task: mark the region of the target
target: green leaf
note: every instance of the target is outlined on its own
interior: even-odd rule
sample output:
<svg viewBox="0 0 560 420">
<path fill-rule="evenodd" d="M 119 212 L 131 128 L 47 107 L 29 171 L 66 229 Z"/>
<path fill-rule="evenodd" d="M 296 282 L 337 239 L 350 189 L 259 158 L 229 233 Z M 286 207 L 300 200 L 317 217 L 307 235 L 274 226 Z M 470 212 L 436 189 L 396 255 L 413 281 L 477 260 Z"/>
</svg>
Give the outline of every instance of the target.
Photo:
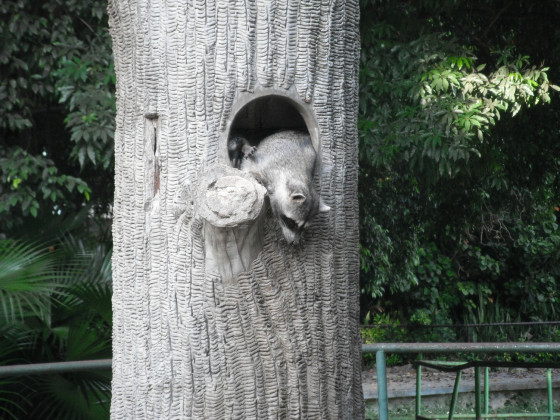
<svg viewBox="0 0 560 420">
<path fill-rule="evenodd" d="M 87 148 L 87 152 L 88 156 L 92 162 L 93 163 L 95 164 L 96 163 L 96 159 L 95 152 L 92 146 L 90 145 L 88 145 Z"/>
<path fill-rule="evenodd" d="M 12 182 L 12 185 L 14 189 L 17 189 L 20 184 L 22 181 L 22 179 L 20 178 L 14 178 Z"/>
</svg>

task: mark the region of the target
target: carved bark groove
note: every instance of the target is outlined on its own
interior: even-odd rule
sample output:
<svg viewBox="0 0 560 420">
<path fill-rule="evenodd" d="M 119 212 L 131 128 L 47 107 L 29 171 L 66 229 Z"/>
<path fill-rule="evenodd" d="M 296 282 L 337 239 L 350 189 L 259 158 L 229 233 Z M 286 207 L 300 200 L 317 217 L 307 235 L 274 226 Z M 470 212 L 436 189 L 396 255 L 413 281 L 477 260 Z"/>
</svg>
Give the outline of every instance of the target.
<svg viewBox="0 0 560 420">
<path fill-rule="evenodd" d="M 143 0 L 108 0 L 117 79 L 117 114 L 115 139 L 116 177 L 113 236 L 114 240 L 114 358 L 111 419 L 363 419 L 358 297 L 357 108 L 357 85 L 359 46 L 357 0 L 300 1 L 296 0 L 186 0 L 178 3 Z M 312 113 L 317 126 L 307 128 L 319 133 L 321 170 L 316 177 L 318 190 L 332 211 L 313 220 L 302 247 L 288 247 L 270 211 L 251 212 L 256 209 L 220 215 L 220 200 L 247 205 L 234 189 L 251 198 L 251 186 L 224 172 L 219 184 L 201 186 L 208 170 L 226 161 L 225 133 L 239 97 L 266 91 L 291 98 Z M 216 261 L 227 257 L 212 255 L 215 249 L 242 251 L 244 240 L 224 220 L 239 217 L 231 226 L 244 226 L 251 245 L 235 259 L 242 268 L 216 269 Z M 202 209 L 201 194 L 209 200 L 209 214 Z"/>
</svg>

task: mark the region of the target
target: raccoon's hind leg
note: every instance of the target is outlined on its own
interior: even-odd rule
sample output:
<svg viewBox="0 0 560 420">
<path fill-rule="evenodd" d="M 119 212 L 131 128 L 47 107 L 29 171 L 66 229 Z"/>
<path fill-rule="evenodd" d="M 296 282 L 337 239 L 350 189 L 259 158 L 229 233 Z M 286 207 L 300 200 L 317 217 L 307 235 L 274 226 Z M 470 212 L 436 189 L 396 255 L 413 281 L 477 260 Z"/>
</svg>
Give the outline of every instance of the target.
<svg viewBox="0 0 560 420">
<path fill-rule="evenodd" d="M 240 169 L 241 165 L 243 159 L 246 159 L 254 154 L 256 150 L 256 147 L 251 145 L 248 140 L 242 137 L 232 137 L 228 142 L 228 154 L 234 168 Z"/>
</svg>

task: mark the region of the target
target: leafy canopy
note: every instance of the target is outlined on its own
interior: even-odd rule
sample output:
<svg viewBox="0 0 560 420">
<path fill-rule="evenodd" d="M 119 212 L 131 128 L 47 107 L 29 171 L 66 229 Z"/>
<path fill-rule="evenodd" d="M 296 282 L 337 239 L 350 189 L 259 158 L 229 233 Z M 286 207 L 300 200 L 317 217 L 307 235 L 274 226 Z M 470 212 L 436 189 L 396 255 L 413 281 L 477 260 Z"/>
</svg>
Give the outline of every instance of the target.
<svg viewBox="0 0 560 420">
<path fill-rule="evenodd" d="M 75 0 L 56 0 L 47 2 L 7 0 L 0 5 L 0 37 L 3 41 L 0 45 L 0 189 L 0 233 L 8 233 L 23 226 L 25 221 L 44 215 L 56 215 L 63 217 L 79 210 L 90 200 L 99 214 L 108 213 L 112 199 L 112 182 L 113 140 L 115 108 L 113 93 L 115 81 L 104 1 L 86 2 Z"/>
<path fill-rule="evenodd" d="M 560 146 L 557 123 L 560 119 L 560 104 L 552 99 L 558 88 L 552 81 L 560 79 L 559 45 L 552 41 L 560 36 L 555 16 L 560 16 L 560 6 L 557 2 L 485 1 L 480 2 L 371 0 L 362 2 L 359 136 L 360 140 L 361 276 L 363 314 L 391 312 L 391 319 L 417 323 L 480 322 L 514 320 L 548 320 L 557 318 L 560 288 Z"/>
</svg>

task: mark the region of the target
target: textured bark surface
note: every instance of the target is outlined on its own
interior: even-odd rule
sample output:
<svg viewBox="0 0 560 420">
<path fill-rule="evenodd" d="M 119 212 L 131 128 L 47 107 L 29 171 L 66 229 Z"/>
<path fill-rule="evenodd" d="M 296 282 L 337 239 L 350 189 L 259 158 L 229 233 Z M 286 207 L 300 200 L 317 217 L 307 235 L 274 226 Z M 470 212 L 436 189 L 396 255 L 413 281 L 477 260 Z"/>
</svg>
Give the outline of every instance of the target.
<svg viewBox="0 0 560 420">
<path fill-rule="evenodd" d="M 179 2 L 109 0 L 109 13 L 117 76 L 116 181 L 114 213 L 114 345 L 112 419 L 358 419 L 363 417 L 360 346 L 358 323 L 358 269 L 357 136 L 356 126 L 359 40 L 358 33 L 358 1 L 240 0 L 236 1 L 194 0 Z M 320 152 L 321 169 L 315 179 L 318 190 L 332 211 L 315 218 L 301 247 L 288 247 L 270 210 L 265 210 L 262 228 L 263 246 L 248 269 L 224 282 L 224 275 L 206 264 L 205 222 L 199 213 L 196 190 L 201 175 L 212 166 L 225 161 L 227 132 L 242 100 L 266 93 L 285 95 L 296 103 Z"/>
</svg>

